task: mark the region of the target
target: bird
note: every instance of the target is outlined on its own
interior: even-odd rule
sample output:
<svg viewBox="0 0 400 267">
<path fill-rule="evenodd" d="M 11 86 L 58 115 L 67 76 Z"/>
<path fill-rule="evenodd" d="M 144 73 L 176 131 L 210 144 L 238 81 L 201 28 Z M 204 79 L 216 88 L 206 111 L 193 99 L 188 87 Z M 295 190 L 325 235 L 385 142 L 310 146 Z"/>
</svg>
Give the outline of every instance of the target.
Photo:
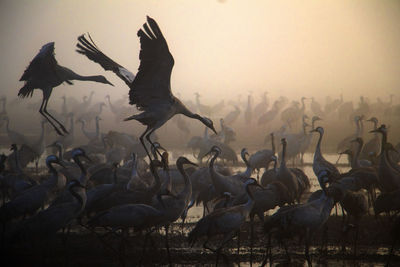
<svg viewBox="0 0 400 267">
<path fill-rule="evenodd" d="M 286 166 L 286 149 L 287 143 L 285 138 L 281 138 L 282 148 L 282 154 L 281 163 L 279 169 L 277 173 L 276 179 L 284 184 L 288 189 L 291 195 L 291 202 L 294 202 L 294 199 L 297 198 L 299 190 L 299 184 L 297 178 L 293 172 Z"/>
<path fill-rule="evenodd" d="M 329 217 L 336 200 L 324 191 L 327 191 L 323 185 L 323 191 L 317 199 L 303 204 L 284 206 L 266 220 L 264 224 L 264 229 L 266 233 L 270 233 L 273 229 L 277 229 L 280 238 L 291 238 L 295 235 L 305 236 L 305 256 L 309 266 L 311 266 L 311 259 L 309 255 L 309 248 L 310 242 L 315 232 L 323 226 Z M 288 258 L 290 259 L 286 243 L 284 243 L 285 250 Z M 322 185 L 324 181 L 320 179 L 324 177 L 319 176 L 318 179 Z M 266 257 L 262 266 L 264 266 L 267 259 Z"/>
<path fill-rule="evenodd" d="M 72 80 L 91 81 L 112 85 L 103 75 L 87 76 L 83 76 L 76 73 L 69 69 L 58 64 L 55 58 L 54 51 L 55 49 L 54 42 L 50 42 L 44 45 L 43 45 L 39 52 L 33 59 L 22 75 L 19 81 L 25 81 L 24 86 L 18 91 L 18 96 L 23 98 L 32 96 L 35 89 L 40 89 L 43 93 L 43 97 L 39 112 L 53 127 L 59 135 L 67 134 L 68 133 L 64 125 L 51 115 L 47 110 L 47 105 L 52 92 L 53 88 L 58 86 L 65 82 L 68 84 L 72 85 Z M 61 128 L 59 130 L 55 123 Z"/>
<path fill-rule="evenodd" d="M 260 186 L 254 178 L 249 179 L 242 185 L 247 193 L 248 201 L 244 204 L 231 207 L 218 209 L 214 211 L 198 221 L 193 229 L 188 236 L 188 241 L 190 246 L 193 246 L 199 238 L 206 236 L 206 240 L 203 244 L 203 247 L 217 253 L 216 265 L 218 265 L 218 260 L 220 252 L 224 245 L 230 240 L 231 240 L 238 231 L 249 215 L 254 203 L 253 195 L 249 189 L 249 186 Z M 209 239 L 218 235 L 224 235 L 221 242 L 217 249 L 213 249 L 207 246 Z"/>
<path fill-rule="evenodd" d="M 394 191 L 400 189 L 400 171 L 396 170 L 392 165 L 389 158 L 388 152 L 387 131 L 387 127 L 383 123 L 380 127 L 374 130 L 370 131 L 370 133 L 378 133 L 382 134 L 381 151 L 379 156 L 378 173 L 379 182 L 378 186 L 383 193 Z"/>
<path fill-rule="evenodd" d="M 380 150 L 381 143 L 379 137 L 377 133 L 374 133 L 374 137 L 367 142 L 365 144 L 361 152 L 360 157 L 363 159 L 370 159 L 371 157 L 376 158 L 378 157 Z M 365 121 L 367 121 L 372 122 L 374 126 L 373 125 L 373 130 L 377 129 L 378 127 L 378 120 L 375 116 Z"/>
<path fill-rule="evenodd" d="M 11 143 L 14 144 L 20 145 L 27 144 L 29 143 L 27 139 L 27 137 L 20 133 L 10 129 L 9 126 L 9 122 L 10 120 L 8 116 L 1 118 L 6 121 L 6 127 L 7 135 Z"/>
<path fill-rule="evenodd" d="M 326 160 L 323 156 L 321 150 L 321 144 L 324 133 L 324 129 L 321 127 L 315 127 L 317 128 L 311 130 L 310 132 L 318 132 L 320 136 L 319 135 L 318 143 L 317 143 L 314 155 L 313 164 L 313 170 L 314 174 L 318 177 L 323 173 L 326 173 L 325 177 L 330 181 L 328 182 L 332 182 L 336 180 L 340 177 L 340 174 L 337 168 L 331 163 Z"/>
<path fill-rule="evenodd" d="M 70 201 L 58 205 L 52 206 L 21 222 L 16 229 L 9 235 L 12 237 L 6 240 L 25 242 L 35 240 L 45 240 L 53 236 L 61 229 L 67 226 L 81 214 L 84 209 L 86 202 L 86 195 L 84 186 L 77 180 L 73 180 L 68 185 L 68 190 L 74 198 Z"/>
<path fill-rule="evenodd" d="M 66 180 L 64 176 L 56 171 L 56 169 L 51 165 L 55 163 L 63 166 L 63 164 L 56 155 L 51 155 L 46 158 L 46 164 L 51 174 L 46 181 L 40 184 L 34 186 L 22 192 L 18 195 L 12 200 L 4 204 L 0 209 L 0 220 L 5 222 L 23 215 L 32 215 L 48 201 L 51 192 L 58 188 L 62 188 L 65 184 Z"/>
<path fill-rule="evenodd" d="M 214 165 L 215 161 L 221 153 L 221 149 L 217 146 L 213 146 L 209 153 L 214 153 L 214 154 L 210 161 L 209 165 L 209 169 L 212 182 L 216 191 L 217 195 L 221 195 L 225 192 L 228 192 L 235 196 L 244 193 L 243 183 L 241 174 L 237 175 L 226 176 L 218 173 Z"/>
<path fill-rule="evenodd" d="M 182 114 L 188 117 L 199 120 L 217 134 L 211 119 L 199 115 L 192 112 L 176 97 L 172 94 L 170 81 L 172 69 L 174 64 L 174 58 L 170 52 L 166 41 L 157 23 L 154 19 L 147 16 L 147 24 L 143 24 L 143 29 L 140 29 L 137 34 L 140 40 L 141 48 L 139 56 L 140 61 L 139 70 L 136 76 L 132 73 L 108 57 L 100 51 L 92 40 L 89 41 L 84 35 L 78 36 L 77 52 L 87 56 L 91 60 L 99 64 L 106 70 L 111 70 L 129 86 L 129 103 L 136 106 L 138 110 L 144 111 L 124 119 L 125 121 L 134 120 L 138 121 L 147 127 L 139 138 L 150 160 L 151 156 L 142 138 L 146 137 L 147 141 L 153 146 L 150 136 L 152 133 L 163 125 L 176 114 Z"/>
</svg>

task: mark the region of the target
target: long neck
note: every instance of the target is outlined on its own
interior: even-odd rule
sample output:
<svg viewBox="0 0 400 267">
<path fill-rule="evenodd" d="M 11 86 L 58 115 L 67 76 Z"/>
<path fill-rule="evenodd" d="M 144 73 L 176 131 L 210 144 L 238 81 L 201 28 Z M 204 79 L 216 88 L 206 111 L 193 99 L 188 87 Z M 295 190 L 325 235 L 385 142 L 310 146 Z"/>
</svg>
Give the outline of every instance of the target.
<svg viewBox="0 0 400 267">
<path fill-rule="evenodd" d="M 354 168 L 359 168 L 360 166 L 359 161 L 358 161 L 361 150 L 362 144 L 357 143 L 357 148 L 355 153 L 352 158 L 352 162 L 351 167 Z"/>
<path fill-rule="evenodd" d="M 183 189 L 178 195 L 179 198 L 184 198 L 188 201 L 190 199 L 192 192 L 192 185 L 190 180 L 185 170 L 184 169 L 182 164 L 177 164 L 177 168 L 178 170 L 181 174 L 183 176 L 185 185 Z"/>
<path fill-rule="evenodd" d="M 58 153 L 59 155 L 59 159 L 62 161 L 64 161 L 63 156 L 63 149 L 62 144 L 57 144 Z"/>
<path fill-rule="evenodd" d="M 248 215 L 253 207 L 254 203 L 254 199 L 253 195 L 250 190 L 249 187 L 249 185 L 246 185 L 246 192 L 248 200 L 247 201 L 244 206 L 246 214 L 247 215 Z"/>
<path fill-rule="evenodd" d="M 316 157 L 322 157 L 321 148 L 321 144 L 323 136 L 323 133 L 319 132 L 319 137 L 316 148 L 315 153 L 314 159 Z"/>
<path fill-rule="evenodd" d="M 53 167 L 51 162 L 46 162 L 46 166 L 48 167 L 50 173 L 54 174 L 52 175 L 56 175 L 58 174 L 56 169 Z"/>
<path fill-rule="evenodd" d="M 271 138 L 272 152 L 274 156 L 276 152 L 276 149 L 274 140 L 274 136 L 275 135 L 271 134 Z"/>
<path fill-rule="evenodd" d="M 99 120 L 96 120 L 96 138 L 99 138 L 99 132 L 100 134 L 99 125 Z"/>
<path fill-rule="evenodd" d="M 286 156 L 286 143 L 283 143 L 282 146 L 282 157 L 280 165 L 280 168 L 286 168 L 286 164 L 285 160 Z"/>
<path fill-rule="evenodd" d="M 215 169 L 215 168 L 214 164 L 216 160 L 220 154 L 219 150 L 218 152 L 216 152 L 210 161 L 209 168 L 211 179 L 213 183 L 215 188 L 217 189 L 217 184 L 220 184 L 220 179 L 224 179 Z"/>
<path fill-rule="evenodd" d="M 250 177 L 252 172 L 252 168 L 249 163 L 246 157 L 246 154 L 245 153 L 241 153 L 241 156 L 244 162 L 245 162 L 246 168 L 246 170 L 241 174 L 247 177 Z"/>
<path fill-rule="evenodd" d="M 358 119 L 356 122 L 356 129 L 355 134 L 356 136 L 360 136 L 361 130 L 360 124 L 360 120 Z"/>
<path fill-rule="evenodd" d="M 76 157 L 73 157 L 74 162 L 78 165 L 81 171 L 81 175 L 80 180 L 81 184 L 86 185 L 87 175 L 87 171 L 83 164 L 82 163 L 79 158 L 79 156 L 74 156 Z"/>
<path fill-rule="evenodd" d="M 382 158 L 384 155 L 384 148 L 387 141 L 387 136 L 386 132 L 380 132 L 382 133 L 381 148 L 381 152 L 380 154 Z"/>
<path fill-rule="evenodd" d="M 69 134 L 73 134 L 74 130 L 74 118 L 72 115 L 70 118 L 70 125 Z"/>
<path fill-rule="evenodd" d="M 6 129 L 8 133 L 9 131 L 9 120 L 7 117 L 6 122 Z"/>
<path fill-rule="evenodd" d="M 22 173 L 22 170 L 19 159 L 19 151 L 17 148 L 15 151 L 15 157 L 16 169 L 17 173 L 20 173 L 18 174 Z"/>
</svg>

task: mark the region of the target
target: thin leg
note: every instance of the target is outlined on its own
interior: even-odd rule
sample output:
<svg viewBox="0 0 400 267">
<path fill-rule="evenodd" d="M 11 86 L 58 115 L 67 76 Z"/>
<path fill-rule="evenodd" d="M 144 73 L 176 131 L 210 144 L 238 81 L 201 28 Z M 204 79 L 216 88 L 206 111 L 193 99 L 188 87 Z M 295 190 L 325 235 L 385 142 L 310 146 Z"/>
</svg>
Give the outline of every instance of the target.
<svg viewBox="0 0 400 267">
<path fill-rule="evenodd" d="M 312 265 L 311 259 L 309 253 L 309 246 L 310 236 L 309 229 L 306 230 L 305 247 L 305 256 L 308 263 L 308 267 L 309 266 L 311 267 Z"/>
<path fill-rule="evenodd" d="M 150 130 L 151 131 L 146 134 L 146 138 L 151 145 L 155 152 L 162 158 L 162 155 L 155 146 L 153 142 L 151 141 L 150 137 L 152 133 L 157 129 L 154 128 Z"/>
<path fill-rule="evenodd" d="M 139 139 L 146 152 L 147 155 L 150 161 L 151 164 L 152 159 L 148 150 L 147 147 L 146 147 L 143 139 L 148 132 L 150 131 L 150 128 L 149 125 L 140 137 Z"/>
<path fill-rule="evenodd" d="M 55 118 L 49 113 L 48 113 L 47 109 L 48 99 L 49 101 L 49 96 L 48 96 L 45 102 L 43 111 L 58 124 L 63 131 L 64 133 L 68 134 L 68 132 L 64 126 L 64 125 Z"/>
<path fill-rule="evenodd" d="M 254 243 L 253 245 L 254 231 L 254 218 L 252 215 L 250 218 L 250 266 L 252 266 L 253 252 L 253 247 Z"/>
<path fill-rule="evenodd" d="M 165 233 L 166 243 L 167 254 L 168 256 L 169 266 L 172 266 L 172 261 L 171 259 L 169 247 L 168 236 L 169 225 L 166 225 L 165 227 L 166 235 Z"/>
<path fill-rule="evenodd" d="M 63 134 L 56 126 L 53 121 L 52 122 L 48 116 L 47 116 L 45 112 L 43 112 L 44 102 L 45 104 L 46 98 L 44 91 L 43 94 L 43 98 L 41 106 L 40 105 L 39 113 L 50 123 L 57 133 L 59 135 L 63 136 Z"/>
</svg>

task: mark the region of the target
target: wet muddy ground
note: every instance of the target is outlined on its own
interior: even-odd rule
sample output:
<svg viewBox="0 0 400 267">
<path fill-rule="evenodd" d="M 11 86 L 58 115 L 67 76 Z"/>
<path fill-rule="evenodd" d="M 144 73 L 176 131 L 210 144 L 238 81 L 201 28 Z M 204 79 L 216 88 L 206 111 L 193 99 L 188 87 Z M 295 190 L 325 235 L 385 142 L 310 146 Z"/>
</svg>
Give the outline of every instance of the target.
<svg viewBox="0 0 400 267">
<path fill-rule="evenodd" d="M 6 245 L 2 259 L 8 263 L 2 266 L 127 266 L 157 266 L 168 265 L 168 260 L 165 244 L 165 234 L 163 230 L 152 232 L 144 250 L 145 234 L 131 233 L 124 239 L 119 233 L 108 233 L 103 229 L 96 229 L 96 233 L 77 225 L 72 227 L 69 237 L 60 233 L 53 239 L 45 242 L 27 243 L 11 247 Z M 382 217 L 378 223 L 373 216 L 364 217 L 361 223 L 357 252 L 357 256 L 354 256 L 354 240 L 355 232 L 352 228 L 348 231 L 347 240 L 342 233 L 342 217 L 332 215 L 327 224 L 327 249 L 321 249 L 322 241 L 322 231 L 317 231 L 310 250 L 311 255 L 314 265 L 327 266 L 384 266 L 388 259 L 388 253 L 393 240 L 390 234 L 391 221 L 386 217 Z M 189 248 L 186 238 L 188 232 L 194 227 L 194 222 L 185 223 L 183 230 L 179 222 L 172 225 L 169 237 L 169 243 L 172 263 L 176 266 L 215 266 L 216 256 L 213 252 L 203 249 L 202 242 L 196 243 L 194 247 Z M 247 222 L 241 229 L 240 238 L 240 249 L 238 254 L 238 241 L 236 237 L 226 245 L 219 260 L 220 266 L 250 266 L 250 226 Z M 301 266 L 306 265 L 304 257 L 304 245 L 297 239 L 287 241 L 291 258 L 289 265 L 283 246 L 276 239 L 272 237 L 272 266 Z M 262 223 L 256 219 L 253 255 L 253 266 L 260 266 L 265 257 L 268 240 L 267 236 L 263 233 Z M 390 266 L 400 266 L 400 255 L 398 247 L 390 261 Z M 213 247 L 217 246 L 220 240 L 217 239 L 210 243 Z M 342 252 L 343 241 L 346 246 L 346 251 Z M 270 266 L 269 260 L 266 266 Z"/>
</svg>

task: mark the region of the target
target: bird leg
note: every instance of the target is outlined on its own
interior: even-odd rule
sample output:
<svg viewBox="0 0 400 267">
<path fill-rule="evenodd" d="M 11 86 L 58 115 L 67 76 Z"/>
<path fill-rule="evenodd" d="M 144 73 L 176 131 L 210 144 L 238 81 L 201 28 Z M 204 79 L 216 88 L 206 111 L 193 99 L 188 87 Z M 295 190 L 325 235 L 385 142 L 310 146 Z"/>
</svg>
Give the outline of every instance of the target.
<svg viewBox="0 0 400 267">
<path fill-rule="evenodd" d="M 46 114 L 43 110 L 44 104 L 46 100 L 46 97 L 43 93 L 43 98 L 39 111 L 40 114 L 50 123 L 57 133 L 59 135 L 63 136 L 63 134 L 56 126 L 53 121 L 51 121 L 49 117 L 48 118 Z"/>
<path fill-rule="evenodd" d="M 150 131 L 150 127 L 148 126 L 145 131 L 139 138 L 140 141 L 145 150 L 148 157 L 150 161 L 151 164 L 152 159 L 148 150 L 147 147 L 146 147 L 143 139 L 148 132 Z"/>
<path fill-rule="evenodd" d="M 169 265 L 170 266 L 172 266 L 172 261 L 171 259 L 169 247 L 168 236 L 169 225 L 165 225 L 165 229 L 166 235 L 165 233 L 166 243 L 166 248 L 168 257 Z"/>
<path fill-rule="evenodd" d="M 252 266 L 253 252 L 253 247 L 254 243 L 253 245 L 254 231 L 254 216 L 250 216 L 250 266 Z"/>
<path fill-rule="evenodd" d="M 152 133 L 157 129 L 154 128 L 150 130 L 151 131 L 147 133 L 146 136 L 147 141 L 149 142 L 156 153 L 162 158 L 163 158 L 161 153 L 160 152 L 156 147 L 152 141 L 151 141 L 150 137 Z"/>
<path fill-rule="evenodd" d="M 308 263 L 308 267 L 309 266 L 311 267 L 312 265 L 311 259 L 309 253 L 310 234 L 310 229 L 307 228 L 306 232 L 305 243 L 305 256 Z"/>
<path fill-rule="evenodd" d="M 69 134 L 68 132 L 62 123 L 61 123 L 47 111 L 47 106 L 49 98 L 47 98 L 44 105 L 43 112 L 46 114 L 56 122 L 60 127 L 64 133 Z"/>
</svg>

